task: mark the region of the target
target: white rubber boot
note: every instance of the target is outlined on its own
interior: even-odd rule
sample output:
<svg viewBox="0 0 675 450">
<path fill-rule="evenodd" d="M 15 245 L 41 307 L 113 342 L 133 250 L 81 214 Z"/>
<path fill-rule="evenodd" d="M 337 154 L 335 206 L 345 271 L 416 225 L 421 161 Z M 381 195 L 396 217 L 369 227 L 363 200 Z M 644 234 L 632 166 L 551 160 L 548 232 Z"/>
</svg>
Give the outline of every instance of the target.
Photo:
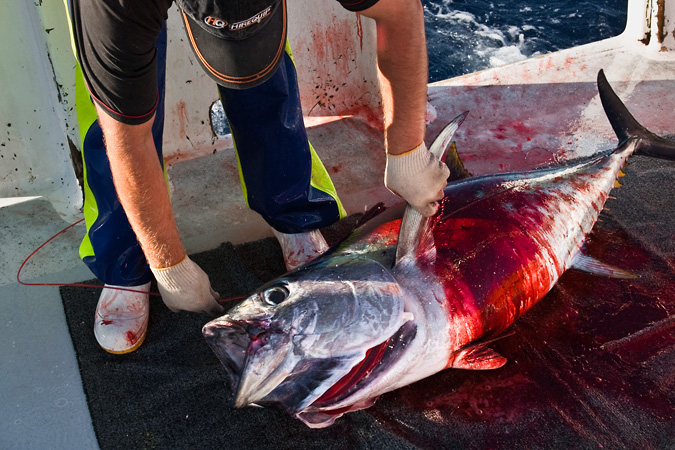
<svg viewBox="0 0 675 450">
<path fill-rule="evenodd" d="M 294 234 L 285 234 L 273 229 L 274 234 L 281 246 L 287 270 L 292 270 L 312 260 L 325 252 L 329 248 L 324 238 L 319 230 Z"/>
<path fill-rule="evenodd" d="M 122 354 L 132 352 L 142 344 L 146 334 L 149 315 L 149 298 L 150 282 L 145 285 L 125 288 L 145 292 L 143 293 L 104 288 L 102 292 L 96 309 L 94 329 L 94 333 L 98 343 L 105 351 L 115 354 Z M 117 286 L 105 285 L 113 287 Z"/>
</svg>

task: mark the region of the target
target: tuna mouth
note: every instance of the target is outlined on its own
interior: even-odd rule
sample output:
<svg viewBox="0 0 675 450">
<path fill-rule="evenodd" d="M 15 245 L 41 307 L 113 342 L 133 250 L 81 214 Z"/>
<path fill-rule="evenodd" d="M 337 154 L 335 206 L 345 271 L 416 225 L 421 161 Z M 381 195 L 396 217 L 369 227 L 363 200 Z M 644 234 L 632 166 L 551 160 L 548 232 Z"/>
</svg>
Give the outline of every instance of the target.
<svg viewBox="0 0 675 450">
<path fill-rule="evenodd" d="M 235 389 L 239 382 L 240 377 L 246 361 L 247 352 L 250 342 L 249 334 L 246 329 L 245 325 L 232 321 L 219 321 L 204 325 L 202 332 L 207 343 L 220 361 L 227 372 L 230 379 L 232 388 Z"/>
</svg>

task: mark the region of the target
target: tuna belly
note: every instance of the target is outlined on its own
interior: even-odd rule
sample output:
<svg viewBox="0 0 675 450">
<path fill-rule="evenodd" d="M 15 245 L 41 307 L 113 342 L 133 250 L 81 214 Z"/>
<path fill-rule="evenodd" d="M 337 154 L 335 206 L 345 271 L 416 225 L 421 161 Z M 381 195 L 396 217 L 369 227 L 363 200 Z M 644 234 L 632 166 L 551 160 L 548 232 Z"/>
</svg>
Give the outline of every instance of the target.
<svg viewBox="0 0 675 450">
<path fill-rule="evenodd" d="M 626 149 L 569 167 L 516 174 L 482 177 L 449 186 L 433 231 L 437 254 L 434 268 L 444 287 L 447 313 L 453 322 L 468 324 L 463 336 L 456 336 L 455 341 L 465 344 L 484 336 L 489 338 L 502 331 L 548 293 L 564 271 L 569 268 L 597 219 L 613 185 L 618 169 L 632 149 Z"/>
</svg>

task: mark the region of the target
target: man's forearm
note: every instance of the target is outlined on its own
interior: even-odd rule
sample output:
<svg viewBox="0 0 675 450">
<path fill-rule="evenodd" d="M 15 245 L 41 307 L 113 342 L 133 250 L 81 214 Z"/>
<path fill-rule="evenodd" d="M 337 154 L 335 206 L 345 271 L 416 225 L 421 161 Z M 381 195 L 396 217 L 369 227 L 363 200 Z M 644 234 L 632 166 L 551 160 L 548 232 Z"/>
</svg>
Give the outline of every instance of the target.
<svg viewBox="0 0 675 450">
<path fill-rule="evenodd" d="M 169 267 L 181 261 L 186 254 L 180 239 L 171 208 L 170 200 L 162 168 L 158 159 L 151 132 L 152 120 L 140 125 L 126 125 L 115 120 L 99 109 L 99 122 L 103 130 L 106 146 L 117 194 L 133 229 L 151 267 L 160 268 Z"/>
<path fill-rule="evenodd" d="M 385 144 L 388 153 L 396 155 L 412 149 L 421 143 L 425 134 L 425 119 L 428 73 L 428 64 L 425 39 L 423 10 L 419 0 L 380 0 L 376 5 L 364 12 L 365 16 L 375 19 L 377 28 L 377 47 L 378 63 L 385 116 Z"/>
</svg>

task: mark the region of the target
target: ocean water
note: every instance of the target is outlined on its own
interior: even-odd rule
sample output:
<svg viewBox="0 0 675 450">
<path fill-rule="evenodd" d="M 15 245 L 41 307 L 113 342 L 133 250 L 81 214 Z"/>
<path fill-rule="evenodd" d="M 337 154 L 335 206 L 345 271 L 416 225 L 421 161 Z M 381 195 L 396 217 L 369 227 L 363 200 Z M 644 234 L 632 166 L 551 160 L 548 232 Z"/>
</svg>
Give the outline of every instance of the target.
<svg viewBox="0 0 675 450">
<path fill-rule="evenodd" d="M 627 0 L 598 0 L 590 1 L 558 0 L 547 2 L 531 0 L 508 2 L 500 2 L 481 0 L 422 0 L 425 17 L 425 26 L 429 59 L 429 82 L 437 81 L 525 59 L 531 57 L 615 36 L 621 33 L 625 27 L 627 11 Z M 221 137 L 230 133 L 220 100 L 211 107 L 211 121 L 215 133 Z"/>
<path fill-rule="evenodd" d="M 587 1 L 560 0 L 543 2 L 534 0 L 516 1 L 436 0 L 422 0 L 425 13 L 425 22 L 429 59 L 429 75 L 432 82 L 514 62 L 531 57 L 615 36 L 623 32 L 626 22 L 627 0 L 601 0 Z"/>
</svg>

